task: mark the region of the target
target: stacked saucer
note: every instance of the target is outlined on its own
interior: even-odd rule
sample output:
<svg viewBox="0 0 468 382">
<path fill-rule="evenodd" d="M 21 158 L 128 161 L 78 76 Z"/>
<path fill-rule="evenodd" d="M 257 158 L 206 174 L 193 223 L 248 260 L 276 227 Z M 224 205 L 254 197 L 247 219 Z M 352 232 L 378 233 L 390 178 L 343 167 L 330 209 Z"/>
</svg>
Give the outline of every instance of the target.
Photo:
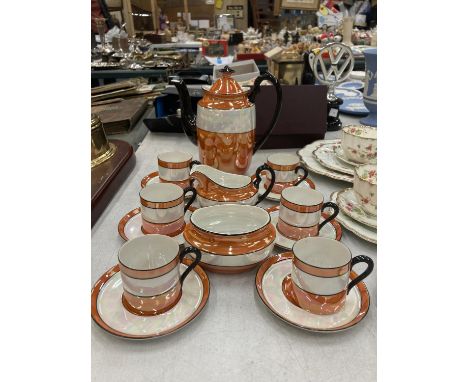
<svg viewBox="0 0 468 382">
<path fill-rule="evenodd" d="M 324 140 L 318 140 L 304 147 L 298 153 L 309 171 L 335 179 L 352 183 L 354 178 L 354 170 L 357 166 L 367 163 L 375 164 L 377 156 L 377 148 L 376 143 L 377 137 L 377 133 L 376 129 L 368 126 L 360 125 L 349 125 L 342 128 L 342 139 Z"/>
</svg>

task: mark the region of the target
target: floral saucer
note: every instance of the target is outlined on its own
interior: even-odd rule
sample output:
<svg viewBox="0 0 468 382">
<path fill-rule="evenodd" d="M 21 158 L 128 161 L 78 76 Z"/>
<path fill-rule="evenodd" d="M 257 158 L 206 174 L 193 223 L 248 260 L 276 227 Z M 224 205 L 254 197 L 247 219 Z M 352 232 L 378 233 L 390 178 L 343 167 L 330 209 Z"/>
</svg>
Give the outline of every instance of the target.
<svg viewBox="0 0 468 382">
<path fill-rule="evenodd" d="M 370 301 L 370 297 L 364 282 L 360 282 L 354 287 L 350 291 L 346 298 L 345 304 L 339 312 L 328 315 L 319 315 L 311 313 L 301 308 L 288 299 L 283 291 L 283 281 L 291 273 L 293 252 L 286 252 L 268 258 L 259 268 L 256 275 L 256 289 L 263 303 L 278 317 L 287 323 L 298 328 L 310 331 L 319 332 L 336 332 L 351 328 L 360 322 L 366 315 L 369 309 Z M 351 279 L 357 278 L 357 274 L 351 270 Z"/>
<path fill-rule="evenodd" d="M 377 233 L 376 229 L 370 227 L 360 223 L 348 216 L 344 213 L 341 210 L 335 219 L 345 228 L 353 233 L 357 236 L 367 241 L 372 243 L 377 244 Z M 330 197 L 330 201 L 337 203 L 337 198 L 338 192 L 333 192 Z"/>
<path fill-rule="evenodd" d="M 91 293 L 91 315 L 96 324 L 111 334 L 128 339 L 153 339 L 172 333 L 185 326 L 200 314 L 208 299 L 210 290 L 209 280 L 204 270 L 199 266 L 194 267 L 194 272 L 190 272 L 184 281 L 182 289 L 182 295 L 178 303 L 167 312 L 153 316 L 139 316 L 131 313 L 125 309 L 122 303 L 122 297 L 123 287 L 118 263 L 103 275 L 95 284 Z M 180 266 L 181 272 L 187 268 L 191 261 L 185 258 Z"/>
<path fill-rule="evenodd" d="M 307 178 L 305 180 L 295 187 L 306 188 L 315 189 L 315 185 L 311 179 Z M 282 194 L 273 193 L 273 191 L 271 191 L 266 197 L 266 199 L 277 202 L 280 201 L 281 195 Z M 265 190 L 265 177 L 262 177 L 262 179 L 260 183 L 259 190 Z"/>
<path fill-rule="evenodd" d="M 314 173 L 328 177 L 337 180 L 353 183 L 353 176 L 334 171 L 331 170 L 323 166 L 317 161 L 313 155 L 313 153 L 317 148 L 326 143 L 335 144 L 340 144 L 342 139 L 333 139 L 331 140 L 317 140 L 301 149 L 297 153 L 300 157 L 302 162 L 306 165 L 307 169 Z"/>
<path fill-rule="evenodd" d="M 140 207 L 138 207 L 126 214 L 120 221 L 118 225 L 118 231 L 120 236 L 126 241 L 145 235 L 142 231 L 141 227 L 142 225 L 142 220 Z M 184 244 L 183 233 L 181 233 L 174 237 L 178 242 L 180 246 Z M 185 220 L 187 224 L 190 219 L 191 213 L 195 210 L 191 206 L 185 215 Z"/>
<path fill-rule="evenodd" d="M 364 224 L 373 228 L 377 228 L 377 218 L 369 214 L 364 210 L 359 202 L 359 198 L 351 187 L 342 191 L 338 192 L 337 197 L 337 203 L 341 211 L 347 215 L 360 223 Z"/>
<path fill-rule="evenodd" d="M 281 234 L 276 227 L 277 225 L 279 213 L 279 206 L 275 206 L 266 210 L 270 213 L 271 219 L 271 223 L 275 226 L 276 234 L 275 245 L 282 248 L 287 250 L 291 250 L 296 241 L 292 239 L 286 237 Z M 319 236 L 326 237 L 337 240 L 341 240 L 342 232 L 340 225 L 334 219 L 323 226 L 323 227 L 320 231 Z M 320 222 L 326 219 L 329 215 L 324 212 L 321 217 Z"/>
<path fill-rule="evenodd" d="M 334 152 L 337 158 L 341 161 L 351 166 L 355 167 L 363 165 L 363 163 L 358 163 L 351 160 L 346 157 L 342 148 L 341 145 L 337 145 L 334 150 Z M 376 160 L 375 159 L 368 162 L 371 164 L 376 164 Z"/>
<path fill-rule="evenodd" d="M 354 166 L 344 163 L 337 158 L 335 154 L 336 143 L 327 143 L 322 145 L 313 151 L 313 155 L 318 162 L 323 166 L 328 168 L 334 171 L 343 173 L 349 175 L 354 176 Z"/>
</svg>

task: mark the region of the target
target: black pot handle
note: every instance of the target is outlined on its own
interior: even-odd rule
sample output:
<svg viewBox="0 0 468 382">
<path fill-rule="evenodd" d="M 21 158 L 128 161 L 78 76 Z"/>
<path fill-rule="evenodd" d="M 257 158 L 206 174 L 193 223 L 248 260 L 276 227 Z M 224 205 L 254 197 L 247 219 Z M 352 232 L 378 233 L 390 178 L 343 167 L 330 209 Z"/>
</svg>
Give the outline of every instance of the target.
<svg viewBox="0 0 468 382">
<path fill-rule="evenodd" d="M 280 84 L 277 78 L 267 71 L 264 74 L 260 75 L 255 79 L 254 84 L 248 96 L 249 102 L 255 103 L 255 99 L 257 94 L 260 90 L 260 83 L 266 80 L 274 85 L 276 93 L 276 104 L 272 120 L 271 119 L 270 125 L 262 139 L 256 143 L 253 152 L 254 153 L 263 145 L 270 135 L 276 123 L 281 109 L 282 99 L 282 89 Z"/>
<path fill-rule="evenodd" d="M 255 205 L 259 204 L 260 202 L 264 200 L 266 196 L 270 193 L 274 185 L 275 181 L 275 173 L 273 169 L 269 166 L 266 164 L 262 164 L 264 165 L 259 166 L 256 171 L 256 178 L 253 183 L 254 187 L 258 190 L 262 179 L 261 176 L 261 172 L 266 171 L 270 172 L 271 178 L 270 184 L 269 185 L 266 191 L 262 194 L 258 196 L 258 199 Z"/>
<path fill-rule="evenodd" d="M 295 169 L 294 173 L 295 171 L 296 175 L 300 169 L 301 170 L 303 171 L 303 176 L 293 185 L 295 186 L 299 185 L 302 182 L 307 178 L 308 174 L 308 170 L 302 166 L 300 165 L 298 165 Z"/>
<path fill-rule="evenodd" d="M 192 160 L 189 165 L 190 171 L 194 165 L 201 165 L 201 162 L 197 160 Z"/>
<path fill-rule="evenodd" d="M 201 254 L 200 250 L 194 247 L 187 247 L 183 249 L 179 255 L 180 262 L 182 262 L 183 258 L 190 253 L 194 253 L 196 257 L 194 261 L 190 264 L 180 277 L 180 281 L 181 285 L 182 286 L 185 279 L 190 272 L 191 271 L 198 265 L 201 260 Z"/>
<path fill-rule="evenodd" d="M 323 204 L 321 210 L 322 212 L 325 208 L 329 207 L 333 209 L 333 213 L 328 217 L 321 223 L 319 225 L 319 232 L 323 226 L 332 220 L 337 216 L 339 212 L 339 208 L 338 205 L 332 202 L 327 202 Z"/>
<path fill-rule="evenodd" d="M 195 188 L 193 186 L 189 186 L 184 189 L 184 197 L 188 192 L 192 192 L 193 193 L 191 197 L 187 203 L 184 208 L 184 213 L 185 213 L 195 200 L 197 196 L 197 192 Z"/>
<path fill-rule="evenodd" d="M 367 267 L 363 273 L 362 273 L 354 279 L 349 282 L 347 289 L 347 293 L 357 284 L 361 281 L 365 279 L 373 270 L 374 266 L 374 262 L 373 261 L 370 257 L 363 255 L 359 255 L 353 258 L 352 259 L 351 264 L 351 268 L 352 270 L 353 266 L 359 263 L 363 262 L 367 264 Z"/>
</svg>

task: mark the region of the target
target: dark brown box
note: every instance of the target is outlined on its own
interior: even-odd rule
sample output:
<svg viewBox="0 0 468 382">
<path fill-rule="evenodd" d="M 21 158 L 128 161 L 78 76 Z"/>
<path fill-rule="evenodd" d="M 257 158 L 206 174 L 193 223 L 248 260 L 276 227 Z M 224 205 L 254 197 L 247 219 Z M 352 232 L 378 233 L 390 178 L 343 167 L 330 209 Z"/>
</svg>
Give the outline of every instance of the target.
<svg viewBox="0 0 468 382">
<path fill-rule="evenodd" d="M 300 148 L 316 140 L 323 139 L 326 132 L 327 126 L 326 122 L 327 116 L 327 86 L 323 85 L 305 85 L 297 86 L 282 86 L 283 99 L 282 106 L 277 123 L 270 136 L 262 147 L 263 149 L 284 148 Z M 273 86 L 261 86 L 261 89 L 257 96 L 255 101 L 256 109 L 256 140 L 258 141 L 263 138 L 270 124 L 276 102 L 276 94 Z"/>
</svg>

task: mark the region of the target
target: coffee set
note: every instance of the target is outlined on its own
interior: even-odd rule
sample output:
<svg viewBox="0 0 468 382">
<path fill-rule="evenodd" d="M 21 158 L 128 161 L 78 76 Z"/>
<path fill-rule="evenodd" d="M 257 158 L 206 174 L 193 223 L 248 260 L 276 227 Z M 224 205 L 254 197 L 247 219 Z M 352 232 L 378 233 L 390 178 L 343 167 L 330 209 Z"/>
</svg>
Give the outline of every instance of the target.
<svg viewBox="0 0 468 382">
<path fill-rule="evenodd" d="M 340 291 L 340 302 L 319 293 L 313 286 L 321 281 L 312 274 L 304 276 L 296 287 L 285 279 L 294 273 L 291 260 L 295 257 L 290 253 L 272 256 L 273 246 L 277 246 L 292 251 L 304 240 L 324 240 L 337 243 L 341 238 L 341 228 L 335 219 L 339 213 L 339 205 L 333 202 L 324 202 L 324 197 L 307 177 L 309 171 L 301 166 L 299 157 L 291 154 L 274 154 L 250 176 L 230 173 L 197 162 L 188 154 L 176 152 L 158 154 L 158 172 L 145 177 L 141 182 L 142 187 L 139 193 L 140 205 L 122 218 L 118 227 L 119 234 L 125 241 L 118 254 L 118 264 L 104 274 L 96 283 L 92 292 L 92 316 L 96 323 L 111 334 L 130 339 L 146 339 L 155 338 L 174 332 L 192 321 L 203 309 L 208 299 L 210 288 L 209 279 L 205 271 L 227 274 L 234 274 L 258 268 L 256 287 L 263 302 L 277 315 L 290 324 L 309 330 L 331 332 L 351 327 L 363 318 L 368 309 L 368 291 L 362 282 L 352 289 L 348 298 Z M 265 277 L 280 261 L 282 267 L 289 263 L 289 272 L 276 281 L 281 285 L 281 298 L 287 299 L 276 308 L 276 285 L 270 285 Z M 275 191 L 279 205 L 264 209 L 259 204 Z M 323 312 L 318 312 L 314 306 L 303 303 L 307 296 L 316 298 L 317 304 L 324 305 Z M 349 262 L 340 266 L 349 268 L 349 272 L 337 275 L 337 279 L 356 278 Z M 313 256 L 312 251 L 300 250 L 302 258 Z M 323 249 L 323 257 L 335 250 Z M 289 313 L 284 316 L 284 305 Z"/>
<path fill-rule="evenodd" d="M 344 172 L 322 165 L 314 155 L 315 168 L 300 154 L 306 166 L 302 167 L 299 156 L 282 153 L 273 154 L 251 175 L 245 175 L 253 155 L 267 139 L 276 122 L 281 106 L 282 93 L 278 80 L 268 72 L 259 76 L 251 89 L 242 87 L 232 77 L 233 70 L 227 66 L 220 71 L 220 78 L 210 87 L 203 88 L 204 96 L 198 103 L 196 116 L 192 111 L 187 86 L 180 79 L 174 82 L 181 98 L 181 118 L 185 133 L 199 148 L 199 163 L 190 154 L 179 152 L 159 153 L 158 170 L 141 179 L 140 205 L 124 216 L 118 224 L 118 232 L 125 241 L 118 253 L 118 263 L 99 278 L 92 290 L 91 317 L 103 329 L 117 336 L 130 339 L 151 339 L 172 333 L 190 323 L 204 308 L 209 298 L 210 284 L 206 271 L 232 275 L 258 267 L 255 282 L 259 297 L 274 314 L 290 324 L 306 330 L 324 332 L 334 332 L 352 327 L 364 318 L 369 308 L 369 295 L 363 280 L 373 269 L 373 261 L 365 256 L 352 256 L 348 248 L 340 242 L 342 229 L 337 221 L 341 214 L 338 200 L 327 202 L 308 177 L 308 172 L 319 168 L 353 183 L 351 171 Z M 261 83 L 266 80 L 272 83 L 278 96 L 268 132 L 260 142 L 255 142 L 255 99 Z M 355 182 L 356 203 L 366 203 L 365 211 L 376 211 L 376 200 L 372 186 L 374 176 L 371 168 L 356 173 L 364 183 Z M 327 145 L 317 156 L 326 164 L 340 142 L 321 141 L 314 149 Z M 351 156 L 343 146 L 348 161 L 361 163 L 359 145 L 350 141 Z M 358 276 L 351 268 L 359 262 L 367 262 L 368 268 Z M 274 245 L 286 248 L 288 252 L 272 256 Z M 280 204 L 270 208 L 261 208 L 266 198 Z M 352 164 L 341 161 L 343 167 L 352 168 Z"/>
</svg>

